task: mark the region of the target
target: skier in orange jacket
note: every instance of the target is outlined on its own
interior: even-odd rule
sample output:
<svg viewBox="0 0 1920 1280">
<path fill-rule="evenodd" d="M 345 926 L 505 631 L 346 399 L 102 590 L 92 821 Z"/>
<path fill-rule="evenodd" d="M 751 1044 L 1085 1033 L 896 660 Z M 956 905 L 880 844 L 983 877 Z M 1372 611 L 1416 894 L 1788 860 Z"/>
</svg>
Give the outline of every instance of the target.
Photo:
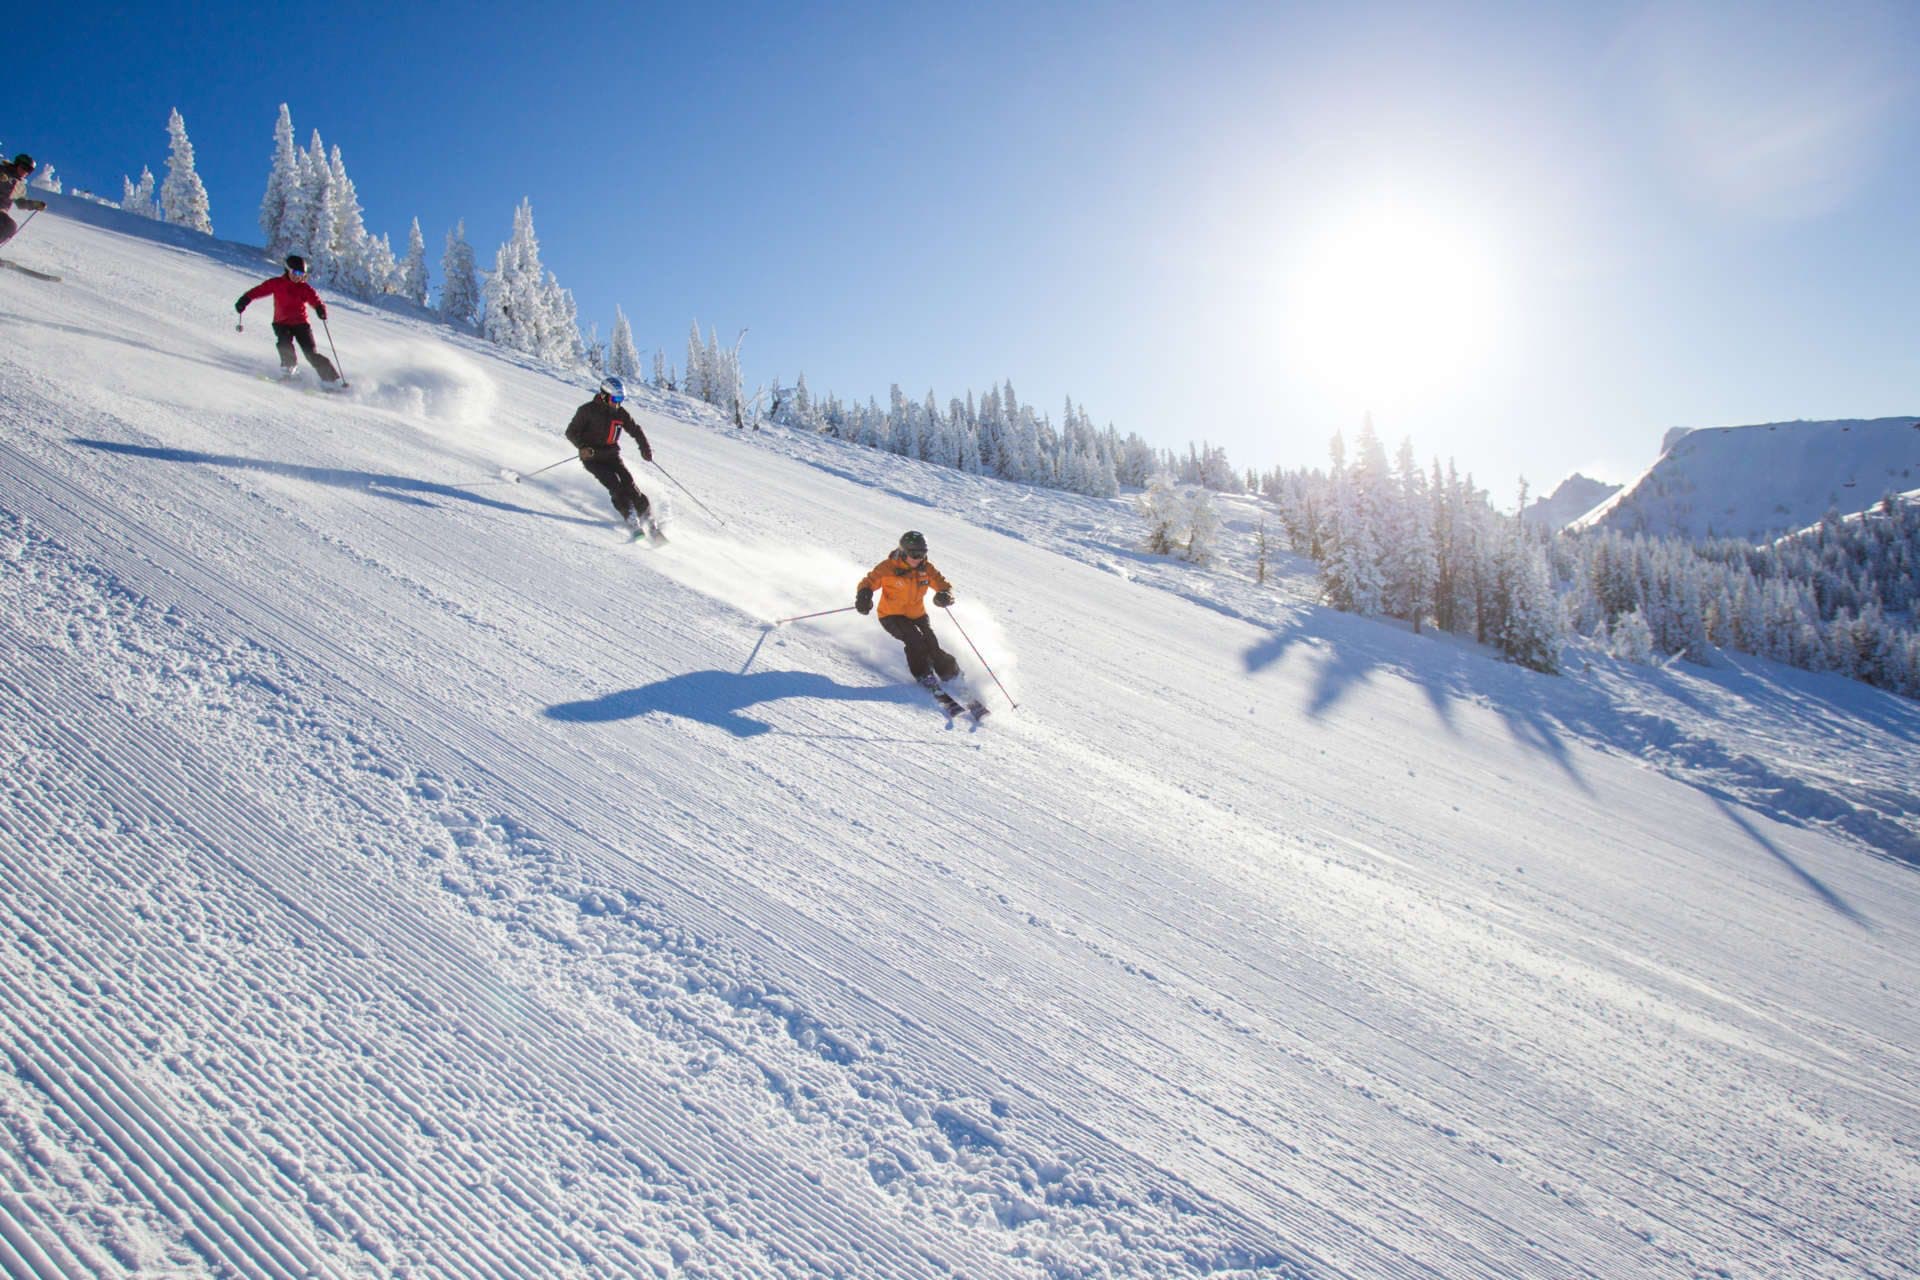
<svg viewBox="0 0 1920 1280">
<path fill-rule="evenodd" d="M 874 611 L 876 590 L 880 625 L 904 645 L 909 669 L 915 680 L 930 690 L 939 691 L 939 681 L 956 679 L 960 672 L 955 658 L 941 647 L 931 627 L 925 605 L 926 593 L 932 589 L 934 605 L 944 608 L 952 604 L 953 586 L 927 558 L 927 541 L 921 532 L 910 530 L 903 534 L 896 549 L 858 583 L 854 608 L 863 615 Z"/>
</svg>

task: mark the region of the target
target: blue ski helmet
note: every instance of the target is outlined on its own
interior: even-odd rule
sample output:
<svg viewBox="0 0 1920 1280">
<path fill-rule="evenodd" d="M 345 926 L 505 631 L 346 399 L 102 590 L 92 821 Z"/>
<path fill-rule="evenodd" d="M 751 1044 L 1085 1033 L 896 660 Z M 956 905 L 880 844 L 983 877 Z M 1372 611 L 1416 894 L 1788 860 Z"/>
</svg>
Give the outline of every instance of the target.
<svg viewBox="0 0 1920 1280">
<path fill-rule="evenodd" d="M 599 389 L 601 393 L 606 395 L 613 403 L 618 404 L 624 400 L 624 382 L 619 376 L 608 376 L 601 381 Z"/>
</svg>

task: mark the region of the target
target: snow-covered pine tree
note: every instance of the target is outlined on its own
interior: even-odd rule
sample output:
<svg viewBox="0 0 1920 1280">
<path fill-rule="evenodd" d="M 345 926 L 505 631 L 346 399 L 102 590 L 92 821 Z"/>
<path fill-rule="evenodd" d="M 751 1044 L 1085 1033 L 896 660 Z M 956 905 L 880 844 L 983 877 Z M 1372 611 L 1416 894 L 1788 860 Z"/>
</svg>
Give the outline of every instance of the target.
<svg viewBox="0 0 1920 1280">
<path fill-rule="evenodd" d="M 665 363 L 663 350 L 657 347 L 653 354 L 652 367 L 652 385 L 657 388 L 671 390 L 673 386 L 673 381 Z"/>
<path fill-rule="evenodd" d="M 422 307 L 427 304 L 429 288 L 424 239 L 418 218 L 414 217 L 410 226 L 407 253 L 399 268 L 396 293 Z"/>
<path fill-rule="evenodd" d="M 211 235 L 213 231 L 207 192 L 196 171 L 193 147 L 188 137 L 183 117 L 176 107 L 171 111 L 167 127 L 170 143 L 169 157 L 166 163 L 166 176 L 161 186 L 160 201 L 165 219 L 168 223 Z"/>
<path fill-rule="evenodd" d="M 439 310 L 443 320 L 462 328 L 469 328 L 474 324 L 480 300 L 480 293 L 474 253 L 465 236 L 463 219 L 447 235 L 442 261 L 442 285 Z"/>
<path fill-rule="evenodd" d="M 707 347 L 696 318 L 691 324 L 681 389 L 690 396 L 704 401 L 708 398 L 709 376 L 707 365 Z"/>
<path fill-rule="evenodd" d="M 30 188 L 57 194 L 63 193 L 63 181 L 58 177 L 54 164 L 43 164 L 38 167 L 29 183 Z"/>
<path fill-rule="evenodd" d="M 274 131 L 274 153 L 259 213 L 259 223 L 269 255 L 277 259 L 295 251 L 288 223 L 289 204 L 300 182 L 300 170 L 289 106 L 281 103 Z"/>
<path fill-rule="evenodd" d="M 1215 502 L 1213 489 L 1204 485 L 1195 485 L 1186 489 L 1182 495 L 1187 534 L 1183 558 L 1193 564 L 1204 565 L 1210 562 L 1213 554 L 1213 540 L 1221 521 Z"/>
<path fill-rule="evenodd" d="M 397 291 L 399 270 L 387 234 L 364 236 L 360 268 L 367 297 L 375 297 Z"/>
<path fill-rule="evenodd" d="M 371 247 L 355 185 L 347 174 L 340 146 L 331 147 L 328 163 L 333 214 L 329 245 L 329 271 L 331 279 L 340 287 L 360 297 L 372 297 L 383 290 L 385 281 L 378 273 L 378 265 L 370 260 Z M 390 268 L 392 256 L 390 246 L 385 257 Z"/>
<path fill-rule="evenodd" d="M 1144 492 L 1135 501 L 1136 508 L 1146 520 L 1148 527 L 1145 542 L 1146 549 L 1153 554 L 1168 555 L 1177 550 L 1180 524 L 1184 514 L 1183 504 L 1170 476 L 1162 473 L 1151 476 Z"/>
<path fill-rule="evenodd" d="M 289 236 L 297 252 L 304 246 L 303 255 L 311 274 L 318 279 L 331 279 L 334 265 L 332 256 L 333 232 L 336 218 L 332 171 L 321 136 L 316 128 L 311 135 L 309 148 L 302 154 L 300 164 L 303 216 L 298 222 L 289 216 Z"/>
<path fill-rule="evenodd" d="M 1388 548 L 1389 612 L 1412 623 L 1417 635 L 1425 618 L 1433 612 L 1437 562 L 1432 523 L 1432 507 L 1424 473 L 1415 460 L 1411 438 L 1403 438 L 1396 460 L 1394 516 L 1391 522 L 1392 540 Z"/>
<path fill-rule="evenodd" d="M 155 194 L 155 179 L 149 167 L 143 166 L 141 177 L 138 184 L 123 176 L 123 194 L 121 202 L 121 209 L 158 221 L 162 216 Z"/>
<path fill-rule="evenodd" d="M 616 318 L 607 353 L 607 368 L 609 373 L 624 379 L 639 380 L 642 371 L 640 357 L 634 344 L 631 326 L 622 309 L 616 304 Z"/>
</svg>

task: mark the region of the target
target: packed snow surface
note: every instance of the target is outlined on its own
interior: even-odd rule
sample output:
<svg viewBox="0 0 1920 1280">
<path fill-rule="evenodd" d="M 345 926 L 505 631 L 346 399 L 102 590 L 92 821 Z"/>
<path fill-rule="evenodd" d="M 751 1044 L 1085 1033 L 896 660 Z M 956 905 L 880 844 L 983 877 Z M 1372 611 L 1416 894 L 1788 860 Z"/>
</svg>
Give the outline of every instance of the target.
<svg viewBox="0 0 1920 1280">
<path fill-rule="evenodd" d="M 416 318 L 338 300 L 330 316 L 351 395 L 275 386 L 264 318 L 235 333 L 230 301 L 269 270 L 253 253 L 58 202 L 8 253 L 67 282 L 0 273 L 0 1216 L 0 1269 L 13 1276 L 478 1277 L 1910 1277 L 1920 1270 L 1920 886 L 1919 707 L 1850 683 L 1754 663 L 1531 675 L 1466 646 L 1320 610 L 1305 565 L 1280 556 L 1265 586 L 1247 572 L 1254 506 L 1233 507 L 1226 560 L 1206 572 L 1142 553 L 1130 508 L 965 476 L 815 438 L 733 431 L 677 395 L 637 400 L 662 470 L 633 464 L 669 519 L 666 545 L 628 544 L 594 484 L 559 436 L 584 387 Z M 905 527 L 922 529 L 960 601 L 934 625 L 995 712 L 978 730 L 946 726 L 872 619 L 832 611 Z"/>
</svg>

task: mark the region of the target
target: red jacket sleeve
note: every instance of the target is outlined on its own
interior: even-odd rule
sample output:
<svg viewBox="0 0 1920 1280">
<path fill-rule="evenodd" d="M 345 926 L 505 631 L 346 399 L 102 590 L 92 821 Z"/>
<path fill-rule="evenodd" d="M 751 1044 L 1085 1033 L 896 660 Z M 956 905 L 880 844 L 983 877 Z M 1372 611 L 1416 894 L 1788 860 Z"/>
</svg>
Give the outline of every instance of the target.
<svg viewBox="0 0 1920 1280">
<path fill-rule="evenodd" d="M 243 309 L 253 301 L 270 293 L 277 279 L 268 279 L 242 294 L 238 302 L 238 306 Z"/>
</svg>

